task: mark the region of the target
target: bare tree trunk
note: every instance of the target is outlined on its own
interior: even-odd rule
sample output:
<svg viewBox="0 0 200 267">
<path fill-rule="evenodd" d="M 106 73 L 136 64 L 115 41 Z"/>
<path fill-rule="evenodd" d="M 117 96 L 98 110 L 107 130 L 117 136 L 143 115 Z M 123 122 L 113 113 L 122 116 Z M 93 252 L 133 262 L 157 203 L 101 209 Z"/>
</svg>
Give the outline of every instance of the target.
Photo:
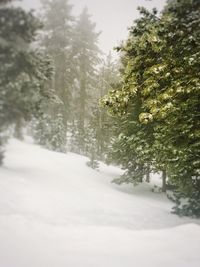
<svg viewBox="0 0 200 267">
<path fill-rule="evenodd" d="M 23 126 L 22 119 L 19 118 L 16 123 L 15 126 L 14 133 L 14 137 L 20 140 L 23 140 L 23 136 L 22 127 Z"/>
<path fill-rule="evenodd" d="M 146 174 L 146 182 L 149 183 L 150 183 L 150 166 L 148 164 Z"/>
<path fill-rule="evenodd" d="M 162 173 L 162 192 L 166 192 L 166 181 L 167 175 L 165 169 Z"/>
</svg>

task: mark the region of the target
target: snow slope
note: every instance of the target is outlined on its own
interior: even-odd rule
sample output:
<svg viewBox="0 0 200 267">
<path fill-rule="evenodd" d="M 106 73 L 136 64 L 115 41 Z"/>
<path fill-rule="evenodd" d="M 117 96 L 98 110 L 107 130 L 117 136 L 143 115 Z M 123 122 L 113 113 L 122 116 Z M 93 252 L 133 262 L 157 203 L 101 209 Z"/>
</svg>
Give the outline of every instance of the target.
<svg viewBox="0 0 200 267">
<path fill-rule="evenodd" d="M 134 267 L 163 267 L 167 266 L 174 267 L 200 267 L 200 230 L 199 221 L 186 218 L 180 218 L 170 213 L 172 205 L 163 194 L 152 193 L 148 184 L 134 189 L 131 185 L 125 186 L 118 186 L 110 183 L 111 180 L 121 174 L 121 170 L 115 167 L 109 167 L 102 164 L 99 172 L 93 170 L 86 166 L 86 158 L 72 153 L 64 154 L 52 152 L 31 144 L 20 142 L 12 139 L 7 147 L 5 163 L 0 169 L 0 267 Z"/>
</svg>

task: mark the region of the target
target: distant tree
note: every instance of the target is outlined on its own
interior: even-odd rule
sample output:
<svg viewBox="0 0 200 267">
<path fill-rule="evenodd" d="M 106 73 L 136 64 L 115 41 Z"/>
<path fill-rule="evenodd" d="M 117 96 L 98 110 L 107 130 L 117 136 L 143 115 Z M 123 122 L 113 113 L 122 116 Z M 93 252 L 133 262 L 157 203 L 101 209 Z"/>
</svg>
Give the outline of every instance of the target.
<svg viewBox="0 0 200 267">
<path fill-rule="evenodd" d="M 41 35 L 42 43 L 44 50 L 52 59 L 54 67 L 54 74 L 51 86 L 55 92 L 62 102 L 57 108 L 54 112 L 62 114 L 64 126 L 67 132 L 67 126 L 71 116 L 72 110 L 71 111 L 72 101 L 72 87 L 74 76 L 73 64 L 72 55 L 72 49 L 73 27 L 74 18 L 71 13 L 72 7 L 67 0 L 42 0 L 44 10 L 44 14 L 43 18 L 44 28 Z"/>
<path fill-rule="evenodd" d="M 103 59 L 98 71 L 97 80 L 93 102 L 92 112 L 89 119 L 89 129 L 90 133 L 88 137 L 90 140 L 90 135 L 92 136 L 92 140 L 88 141 L 89 149 L 93 152 L 89 154 L 96 159 L 105 161 L 107 157 L 106 156 L 107 152 L 108 152 L 113 134 L 112 119 L 101 105 L 100 100 L 104 95 L 108 93 L 108 91 L 117 86 L 119 82 L 119 73 L 118 69 L 119 65 L 117 61 L 113 60 L 110 52 L 104 61 Z"/>
<path fill-rule="evenodd" d="M 57 114 L 53 117 L 47 113 L 44 113 L 42 117 L 40 119 L 35 122 L 34 129 L 34 137 L 36 141 L 37 139 L 37 143 L 50 150 L 56 151 L 59 152 L 66 152 L 66 134 L 63 122 L 63 119 L 62 114 Z"/>
<path fill-rule="evenodd" d="M 96 86 L 97 78 L 97 66 L 99 62 L 99 54 L 100 52 L 97 44 L 98 40 L 99 33 L 95 33 L 95 23 L 91 22 L 89 13 L 86 7 L 81 14 L 75 26 L 74 32 L 73 45 L 73 60 L 76 67 L 74 71 L 75 75 L 74 85 L 73 102 L 74 111 L 73 118 L 73 132 L 76 136 L 73 137 L 73 139 L 78 146 L 79 153 L 85 153 L 85 139 L 87 134 L 86 131 L 88 124 L 88 119 L 91 114 L 91 109 Z"/>
</svg>

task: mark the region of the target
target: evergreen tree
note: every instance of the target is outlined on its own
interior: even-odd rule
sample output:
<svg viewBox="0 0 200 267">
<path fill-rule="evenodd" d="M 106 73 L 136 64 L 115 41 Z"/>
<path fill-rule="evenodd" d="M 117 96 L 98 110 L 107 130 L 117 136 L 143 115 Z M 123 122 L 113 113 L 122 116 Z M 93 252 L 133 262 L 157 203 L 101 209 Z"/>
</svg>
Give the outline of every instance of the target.
<svg viewBox="0 0 200 267">
<path fill-rule="evenodd" d="M 116 163 L 121 164 L 124 169 L 127 170 L 123 176 L 119 179 L 116 179 L 115 182 L 120 183 L 129 183 L 131 182 L 136 184 L 143 181 L 146 174 L 146 181 L 149 181 L 150 172 L 153 168 L 154 154 L 152 147 L 154 138 L 153 133 L 153 126 L 145 123 L 141 124 L 142 115 L 147 120 L 145 110 L 142 105 L 141 92 L 141 87 L 143 86 L 144 80 L 141 74 L 141 70 L 144 69 L 144 58 L 146 54 L 144 52 L 144 46 L 142 48 L 141 37 L 156 20 L 156 10 L 154 13 L 150 13 L 144 9 L 141 9 L 142 18 L 136 21 L 135 26 L 131 30 L 129 38 L 125 44 L 118 48 L 122 54 L 122 66 L 121 71 L 122 83 L 120 87 L 109 92 L 108 96 L 104 97 L 103 102 L 109 109 L 112 114 L 116 117 L 119 127 L 116 131 L 116 137 L 112 145 L 112 149 L 110 155 L 110 159 Z M 153 54 L 151 58 L 155 58 Z"/>
<path fill-rule="evenodd" d="M 134 166 L 132 157 L 136 158 L 138 164 L 142 163 L 142 170 L 145 165 L 163 173 L 163 190 L 165 189 L 166 175 L 169 182 L 176 186 L 180 196 L 188 198 L 188 203 L 183 206 L 178 198 L 176 212 L 191 215 L 200 216 L 199 210 L 200 188 L 199 183 L 200 157 L 199 150 L 200 139 L 199 108 L 199 83 L 198 71 L 200 64 L 199 50 L 200 44 L 200 26 L 200 1 L 183 0 L 169 3 L 160 18 L 157 17 L 156 11 L 150 12 L 142 8 L 141 12 L 142 16 L 130 30 L 129 39 L 119 49 L 123 54 L 124 70 L 122 74 L 122 87 L 118 90 L 111 91 L 104 100 L 104 104 L 108 106 L 112 113 L 117 114 L 123 121 L 125 125 L 124 130 L 131 129 L 133 136 L 131 141 L 128 133 L 122 136 L 123 142 L 118 143 L 128 150 L 123 156 L 127 156 L 126 168 L 137 170 L 139 165 Z M 130 127 L 132 122 L 134 127 Z"/>
<path fill-rule="evenodd" d="M 90 141 L 89 144 L 93 144 L 92 153 L 88 153 L 96 159 L 106 161 L 106 155 L 109 149 L 111 140 L 113 133 L 112 121 L 110 117 L 100 103 L 100 99 L 119 83 L 119 79 L 118 62 L 112 59 L 111 53 L 109 53 L 105 60 L 103 60 L 101 65 L 98 71 L 98 76 L 96 88 L 96 91 L 93 102 L 93 111 L 90 117 L 89 122 L 89 128 L 91 133 L 93 137 L 93 142 Z"/>
<path fill-rule="evenodd" d="M 1 1 L 0 6 L 0 55 L 1 59 L 0 72 L 0 123 L 2 132 L 10 125 L 19 123 L 23 119 L 28 120 L 34 115 L 38 115 L 40 111 L 40 103 L 45 94 L 44 84 L 50 75 L 51 71 L 50 63 L 43 55 L 39 53 L 33 48 L 32 44 L 35 40 L 36 34 L 41 27 L 40 23 L 33 14 L 33 12 L 27 12 L 18 7 L 13 6 L 8 3 L 13 1 Z"/>
<path fill-rule="evenodd" d="M 37 139 L 37 143 L 50 150 L 56 151 L 59 152 L 66 152 L 66 134 L 63 122 L 63 119 L 62 114 L 57 114 L 53 117 L 47 113 L 44 113 L 42 117 L 40 119 L 35 122 L 34 129 L 34 137 L 36 141 Z"/>
<path fill-rule="evenodd" d="M 166 130 L 166 138 L 171 144 L 173 151 L 173 157 L 169 156 L 170 160 L 169 171 L 170 177 L 173 183 L 177 184 L 180 197 L 185 197 L 189 199 L 188 203 L 183 207 L 181 203 L 175 210 L 186 215 L 192 215 L 200 216 L 200 185 L 199 181 L 200 169 L 200 118 L 200 81 L 198 73 L 200 65 L 200 2 L 196 0 L 190 1 L 184 1 L 176 1 L 167 8 L 163 16 L 166 21 L 167 34 L 166 35 L 166 57 L 171 55 L 171 61 L 166 59 L 167 64 L 165 74 L 171 69 L 171 80 L 166 93 L 168 98 L 170 95 L 171 104 L 166 113 L 163 121 L 169 125 L 165 130 L 163 126 L 163 131 Z M 170 49 L 170 43 L 175 42 L 178 44 L 172 49 Z M 166 105 L 162 99 L 161 104 L 163 109 Z M 170 17 L 171 22 L 168 21 Z M 174 27 L 176 30 L 174 33 Z"/>
<path fill-rule="evenodd" d="M 92 101 L 96 92 L 95 87 L 96 87 L 97 71 L 96 67 L 99 62 L 99 50 L 97 44 L 99 33 L 95 33 L 95 25 L 90 19 L 87 8 L 85 8 L 79 17 L 75 27 L 75 32 L 73 40 L 73 59 L 76 67 L 75 70 L 75 79 L 74 83 L 73 104 L 74 109 L 73 128 L 73 135 L 74 133 L 73 139 L 78 146 L 77 150 L 81 153 L 86 153 L 86 147 L 87 131 L 85 130 L 88 124 L 88 120 L 90 115 L 91 115 Z"/>
<path fill-rule="evenodd" d="M 58 113 L 62 113 L 64 125 L 67 131 L 67 125 L 70 119 L 71 113 L 72 112 L 71 107 L 72 88 L 73 80 L 73 71 L 72 48 L 73 24 L 74 19 L 71 14 L 72 6 L 68 2 L 68 0 L 42 0 L 43 5 L 45 13 L 44 14 L 44 27 L 42 37 L 42 44 L 46 53 L 52 58 L 53 63 L 55 70 L 53 79 L 51 85 L 52 88 L 63 103 L 58 109 L 53 112 Z"/>
</svg>

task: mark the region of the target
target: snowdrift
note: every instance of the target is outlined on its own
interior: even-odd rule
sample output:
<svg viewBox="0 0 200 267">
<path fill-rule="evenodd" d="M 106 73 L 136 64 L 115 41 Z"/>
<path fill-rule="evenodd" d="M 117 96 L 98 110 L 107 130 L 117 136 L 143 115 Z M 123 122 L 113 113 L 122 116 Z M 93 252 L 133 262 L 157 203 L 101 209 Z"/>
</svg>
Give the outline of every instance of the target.
<svg viewBox="0 0 200 267">
<path fill-rule="evenodd" d="M 200 240 L 200 230 L 199 221 L 186 218 L 180 218 L 170 213 L 172 203 L 162 194 L 156 194 L 151 192 L 148 184 L 135 188 L 131 186 L 119 186 L 109 183 L 113 179 L 120 175 L 122 171 L 116 167 L 101 165 L 99 171 L 95 171 L 87 167 L 86 163 L 88 159 L 72 153 L 64 154 L 49 151 L 32 144 L 20 142 L 14 139 L 8 144 L 4 166 L 0 168 L 0 267 L 118 267 L 163 267 L 167 266 L 176 267 L 195 267 L 200 266 L 200 256 L 199 252 Z"/>
</svg>

